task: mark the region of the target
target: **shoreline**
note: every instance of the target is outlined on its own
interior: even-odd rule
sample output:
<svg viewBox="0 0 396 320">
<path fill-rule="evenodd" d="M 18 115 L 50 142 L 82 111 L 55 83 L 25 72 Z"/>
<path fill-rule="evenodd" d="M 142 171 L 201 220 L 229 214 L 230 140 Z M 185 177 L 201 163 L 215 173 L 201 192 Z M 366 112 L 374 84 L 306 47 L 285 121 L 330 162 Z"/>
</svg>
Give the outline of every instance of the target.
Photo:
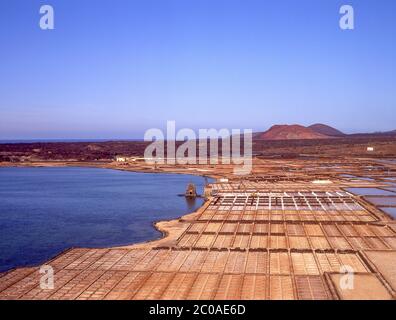
<svg viewBox="0 0 396 320">
<path fill-rule="evenodd" d="M 351 159 L 277 160 L 266 160 L 254 158 L 252 175 L 238 178 L 232 175 L 232 166 L 202 167 L 214 171 L 212 176 L 230 179 L 214 183 L 207 201 L 195 211 L 173 219 L 154 222 L 152 226 L 162 233 L 161 238 L 127 245 L 107 247 L 100 249 L 72 248 L 61 253 L 47 262 L 53 267 L 58 284 L 54 291 L 41 290 L 39 267 L 19 268 L 1 275 L 0 299 L 80 299 L 109 300 L 120 299 L 197 300 L 296 299 L 300 300 L 313 299 L 339 300 L 360 299 L 396 299 L 396 272 L 393 266 L 396 262 L 396 222 L 381 211 L 381 206 L 368 201 L 366 197 L 345 192 L 345 188 L 385 188 L 393 183 L 386 180 L 391 176 L 396 179 L 396 166 L 388 164 L 382 167 L 374 160 Z M 147 166 L 123 166 L 109 163 L 103 164 L 84 163 L 80 166 L 147 173 L 173 173 L 203 175 L 194 168 L 176 168 L 175 173 L 170 166 L 149 170 Z M 339 286 L 340 268 L 344 265 L 351 266 L 355 273 L 356 291 L 343 292 Z M 70 163 L 56 164 L 36 163 L 32 166 L 54 167 L 68 167 Z M 316 182 L 322 180 L 331 182 L 322 184 Z"/>
<path fill-rule="evenodd" d="M 148 173 L 171 174 L 176 174 L 191 175 L 205 177 L 213 179 L 218 179 L 220 176 L 216 174 L 209 174 L 210 170 L 204 172 L 199 170 L 192 170 L 180 168 L 176 168 L 176 170 L 172 170 L 172 164 L 168 167 L 164 166 L 166 171 L 153 168 L 147 168 L 148 165 L 142 166 L 128 167 L 117 165 L 113 162 L 86 162 L 62 161 L 58 162 L 54 161 L 41 161 L 37 162 L 32 162 L 12 163 L 0 162 L 0 168 L 23 167 L 70 167 L 93 168 L 98 168 L 114 170 L 141 173 Z"/>
</svg>

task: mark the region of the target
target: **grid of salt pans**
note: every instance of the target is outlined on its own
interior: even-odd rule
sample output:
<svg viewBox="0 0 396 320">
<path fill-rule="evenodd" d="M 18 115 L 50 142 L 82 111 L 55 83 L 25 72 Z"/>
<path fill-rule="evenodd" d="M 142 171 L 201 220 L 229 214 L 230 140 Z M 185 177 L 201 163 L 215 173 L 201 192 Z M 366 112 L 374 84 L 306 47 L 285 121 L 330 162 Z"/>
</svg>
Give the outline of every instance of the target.
<svg viewBox="0 0 396 320">
<path fill-rule="evenodd" d="M 177 242 L 177 247 L 186 248 L 204 248 L 223 249 L 221 248 L 258 249 L 267 248 L 271 250 L 283 249 L 300 250 L 392 250 L 396 249 L 396 234 L 392 229 L 387 226 L 381 225 L 359 224 L 345 223 L 318 224 L 310 223 L 255 223 L 232 221 L 217 222 L 209 221 L 196 221 L 189 226 L 185 233 L 180 236 Z"/>
<path fill-rule="evenodd" d="M 308 210 L 323 211 L 346 210 L 352 211 L 364 209 L 356 201 L 351 194 L 341 191 L 330 192 L 316 191 L 317 192 L 269 192 L 247 193 L 223 193 L 212 200 L 208 208 L 210 210 L 293 210 Z"/>
<path fill-rule="evenodd" d="M 249 250 L 195 250 L 189 251 L 185 250 L 101 249 L 73 249 L 49 262 L 55 271 L 55 286 L 53 290 L 41 289 L 39 284 L 41 275 L 37 268 L 18 269 L 3 275 L 1 279 L 2 287 L 0 299 L 211 299 L 328 299 L 332 298 L 327 286 L 323 273 L 328 272 L 339 272 L 342 265 L 350 265 L 356 272 L 368 274 L 369 270 L 358 253 L 319 252 L 309 251 L 304 252 Z"/>
</svg>

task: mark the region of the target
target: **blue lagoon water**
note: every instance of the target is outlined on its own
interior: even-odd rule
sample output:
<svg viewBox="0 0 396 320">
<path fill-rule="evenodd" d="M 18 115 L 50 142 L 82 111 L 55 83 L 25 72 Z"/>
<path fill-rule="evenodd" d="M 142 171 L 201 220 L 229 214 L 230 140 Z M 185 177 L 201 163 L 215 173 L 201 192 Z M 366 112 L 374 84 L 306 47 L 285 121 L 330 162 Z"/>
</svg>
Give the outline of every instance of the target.
<svg viewBox="0 0 396 320">
<path fill-rule="evenodd" d="M 201 177 L 185 175 L 137 173 L 113 170 L 90 168 L 0 168 L 0 272 L 16 267 L 39 264 L 70 247 L 103 247 L 123 245 L 160 238 L 162 234 L 153 227 L 153 222 L 175 218 L 193 211 L 202 205 L 203 199 L 189 201 L 177 195 L 184 193 L 188 183 L 192 182 L 196 184 L 198 191 L 202 193 L 205 180 Z"/>
</svg>

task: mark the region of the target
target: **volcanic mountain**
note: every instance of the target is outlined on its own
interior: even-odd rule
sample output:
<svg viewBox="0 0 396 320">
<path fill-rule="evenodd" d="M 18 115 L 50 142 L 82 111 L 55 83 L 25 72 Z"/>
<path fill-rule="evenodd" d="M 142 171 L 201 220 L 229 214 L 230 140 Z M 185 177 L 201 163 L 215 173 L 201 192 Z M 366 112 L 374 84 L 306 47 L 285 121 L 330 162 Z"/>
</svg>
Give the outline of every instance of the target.
<svg viewBox="0 0 396 320">
<path fill-rule="evenodd" d="M 319 133 L 328 136 L 340 137 L 345 135 L 344 133 L 330 126 L 324 124 L 316 123 L 318 124 L 314 124 L 308 127 L 317 133 Z"/>
<path fill-rule="evenodd" d="M 310 128 L 305 127 L 300 125 L 273 125 L 270 129 L 263 133 L 257 134 L 256 139 L 273 140 L 308 139 L 323 139 L 330 138 L 329 136 L 316 132 Z"/>
</svg>

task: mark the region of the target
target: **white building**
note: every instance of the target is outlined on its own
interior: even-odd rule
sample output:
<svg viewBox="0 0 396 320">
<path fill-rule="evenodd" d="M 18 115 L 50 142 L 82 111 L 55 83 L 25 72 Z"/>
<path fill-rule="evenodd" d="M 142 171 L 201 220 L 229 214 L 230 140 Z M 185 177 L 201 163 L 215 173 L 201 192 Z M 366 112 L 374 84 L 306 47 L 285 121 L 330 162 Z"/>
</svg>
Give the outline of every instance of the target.
<svg viewBox="0 0 396 320">
<path fill-rule="evenodd" d="M 144 161 L 146 159 L 142 158 L 134 157 L 120 156 L 116 156 L 115 161 L 118 162 L 126 163 L 127 162 L 135 162 L 140 160 Z"/>
<path fill-rule="evenodd" d="M 127 160 L 127 158 L 122 156 L 116 156 L 116 162 L 126 162 Z"/>
</svg>

